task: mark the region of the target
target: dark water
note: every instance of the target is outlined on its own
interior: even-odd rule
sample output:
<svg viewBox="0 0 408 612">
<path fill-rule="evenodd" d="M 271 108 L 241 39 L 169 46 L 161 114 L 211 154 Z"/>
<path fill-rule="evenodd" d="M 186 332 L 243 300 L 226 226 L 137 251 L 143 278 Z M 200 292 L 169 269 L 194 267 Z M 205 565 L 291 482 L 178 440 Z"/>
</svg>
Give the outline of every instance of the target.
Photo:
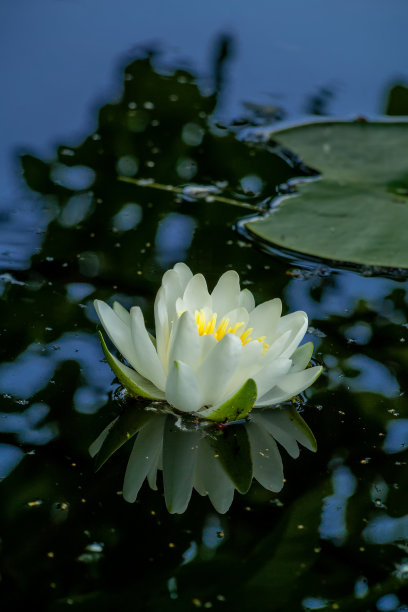
<svg viewBox="0 0 408 612">
<path fill-rule="evenodd" d="M 226 196 L 262 209 L 293 176 L 308 176 L 309 170 L 282 157 L 279 150 L 250 138 L 252 128 L 282 117 L 284 110 L 248 106 L 234 126 L 218 120 L 233 50 L 231 38 L 223 37 L 214 44 L 211 74 L 205 86 L 191 69 L 158 69 L 158 60 L 138 51 L 123 72 L 121 94 L 95 111 L 88 137 L 75 146 L 62 140 L 47 158 L 32 151 L 14 158 L 16 173 L 23 171 L 21 190 L 3 205 L 1 264 L 1 351 L 0 380 L 1 560 L 1 592 L 5 610 L 25 609 L 36 604 L 43 610 L 188 610 L 199 608 L 227 610 L 408 610 L 408 518 L 407 483 L 408 405 L 406 400 L 408 357 L 407 283 L 403 279 L 383 277 L 370 270 L 357 272 L 266 253 L 239 233 L 239 220 L 253 211 L 194 195 L 187 189 L 176 193 L 117 180 L 119 175 L 152 180 L 158 185 L 210 185 Z M 302 414 L 317 438 L 318 450 L 314 455 L 304 448 L 296 461 L 282 451 L 286 483 L 279 495 L 254 484 L 246 495 L 236 494 L 229 513 L 218 515 L 207 499 L 194 494 L 183 515 L 169 515 L 161 491 L 151 491 L 145 484 L 135 504 L 125 503 L 120 493 L 130 447 L 126 444 L 95 474 L 87 447 L 122 408 L 112 395 L 117 386 L 101 352 L 96 332 L 97 320 L 92 303 L 94 298 L 142 306 L 148 326 L 153 327 L 153 301 L 163 273 L 177 261 L 186 261 L 194 271 L 204 273 L 211 287 L 224 270 L 234 268 L 259 302 L 280 295 L 287 312 L 303 308 L 311 318 L 307 340 L 314 341 L 316 361 L 325 367 L 322 376 L 305 394 Z M 395 89 L 388 104 L 404 114 L 404 86 Z M 320 92 L 309 112 L 322 113 L 331 93 Z"/>
</svg>

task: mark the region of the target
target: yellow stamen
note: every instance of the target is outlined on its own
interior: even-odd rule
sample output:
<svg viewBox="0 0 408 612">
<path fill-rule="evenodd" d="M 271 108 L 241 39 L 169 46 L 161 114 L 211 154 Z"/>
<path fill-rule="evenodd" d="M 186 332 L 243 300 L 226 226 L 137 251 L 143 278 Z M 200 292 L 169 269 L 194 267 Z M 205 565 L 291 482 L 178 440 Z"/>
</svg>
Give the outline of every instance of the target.
<svg viewBox="0 0 408 612">
<path fill-rule="evenodd" d="M 197 326 L 199 333 L 200 336 L 204 334 L 205 320 L 205 314 L 203 309 L 199 310 L 201 311 L 196 310 L 195 313 L 195 318 Z"/>
<path fill-rule="evenodd" d="M 214 331 L 217 317 L 217 315 L 218 314 L 214 313 L 209 321 L 205 327 L 204 332 L 202 333 L 212 335 Z"/>
<path fill-rule="evenodd" d="M 229 318 L 226 318 L 222 319 L 220 324 L 214 334 L 215 337 L 218 341 L 222 339 L 226 333 L 229 322 Z"/>
<path fill-rule="evenodd" d="M 250 334 L 253 330 L 253 328 L 249 328 L 240 336 L 243 346 L 251 341 Z"/>
<path fill-rule="evenodd" d="M 238 329 L 244 325 L 244 323 L 242 322 L 237 322 L 234 326 L 230 326 L 227 330 L 226 333 L 235 333 Z"/>
<path fill-rule="evenodd" d="M 264 341 L 266 337 L 267 336 L 263 336 L 255 339 L 260 342 L 262 344 L 263 348 L 263 354 L 268 350 L 270 345 L 264 342 Z"/>
<path fill-rule="evenodd" d="M 246 325 L 243 321 L 237 322 L 233 325 L 229 325 L 230 319 L 226 317 L 221 319 L 220 323 L 216 328 L 217 317 L 217 313 L 212 314 L 208 321 L 206 319 L 206 315 L 204 309 L 195 310 L 194 315 L 197 326 L 198 332 L 200 336 L 207 335 L 213 335 L 217 341 L 221 340 L 226 334 L 234 334 L 243 327 Z M 240 335 L 236 334 L 240 339 L 243 345 L 245 345 L 252 341 L 250 335 L 254 328 L 248 328 Z M 262 344 L 264 354 L 270 346 L 264 342 L 266 336 L 262 336 L 254 339 Z M 181 316 L 182 312 L 178 314 Z"/>
</svg>

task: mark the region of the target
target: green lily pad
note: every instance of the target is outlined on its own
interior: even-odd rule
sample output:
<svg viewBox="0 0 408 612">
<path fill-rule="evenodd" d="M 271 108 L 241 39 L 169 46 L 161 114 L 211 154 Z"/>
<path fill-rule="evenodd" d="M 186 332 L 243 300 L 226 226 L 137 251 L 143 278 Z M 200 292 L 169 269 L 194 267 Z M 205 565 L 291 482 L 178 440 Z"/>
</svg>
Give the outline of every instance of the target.
<svg viewBox="0 0 408 612">
<path fill-rule="evenodd" d="M 297 193 L 280 199 L 273 210 L 266 216 L 244 222 L 245 226 L 255 238 L 259 238 L 274 247 L 288 249 L 306 255 L 343 263 L 399 268 L 408 268 L 407 230 L 408 224 L 408 122 L 325 122 L 301 125 L 271 133 L 270 137 L 299 156 L 306 165 L 318 171 L 322 175 L 315 179 L 295 181 Z"/>
<path fill-rule="evenodd" d="M 253 473 L 253 468 L 249 438 L 245 426 L 241 424 L 225 428 L 220 435 L 215 438 L 209 440 L 225 472 L 226 472 L 238 491 L 243 494 L 247 492 L 251 485 Z"/>
<path fill-rule="evenodd" d="M 217 407 L 213 407 L 200 412 L 199 416 L 211 421 L 222 422 L 229 422 L 243 419 L 249 414 L 253 407 L 257 397 L 257 389 L 255 381 L 252 379 L 248 379 L 235 394 Z"/>
<path fill-rule="evenodd" d="M 95 470 L 98 471 L 103 465 L 115 452 L 141 429 L 152 416 L 152 414 L 143 410 L 135 408 L 130 408 L 125 410 L 113 424 L 106 437 L 99 451 L 95 456 L 94 460 L 95 464 Z"/>
</svg>

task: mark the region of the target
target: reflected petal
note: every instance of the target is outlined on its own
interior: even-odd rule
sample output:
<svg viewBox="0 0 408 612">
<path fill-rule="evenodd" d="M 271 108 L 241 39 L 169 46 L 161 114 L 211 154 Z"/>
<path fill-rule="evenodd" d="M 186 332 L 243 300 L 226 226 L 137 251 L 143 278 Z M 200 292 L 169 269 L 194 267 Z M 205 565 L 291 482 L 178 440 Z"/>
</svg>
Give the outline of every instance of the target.
<svg viewBox="0 0 408 612">
<path fill-rule="evenodd" d="M 251 452 L 254 469 L 254 477 L 259 483 L 267 489 L 276 492 L 282 489 L 284 482 L 283 467 L 281 457 L 275 441 L 273 438 L 254 422 L 250 422 L 246 426 L 250 441 L 251 447 Z"/>
<path fill-rule="evenodd" d="M 136 500 L 138 493 L 147 475 L 156 463 L 162 448 L 163 438 L 163 430 L 166 417 L 163 415 L 158 415 L 154 414 L 148 422 L 138 434 L 133 447 L 126 470 L 123 487 L 123 496 L 126 501 L 133 502 Z"/>
<path fill-rule="evenodd" d="M 288 427 L 286 422 L 279 417 L 286 411 L 274 410 L 270 410 L 268 411 L 253 411 L 249 417 L 251 421 L 255 422 L 258 426 L 263 428 L 278 442 L 283 446 L 290 456 L 296 458 L 299 456 L 300 452 L 292 427 Z"/>
<path fill-rule="evenodd" d="M 163 480 L 166 505 L 170 513 L 183 513 L 186 509 L 192 493 L 197 456 L 198 447 L 200 440 L 200 434 L 197 432 L 188 432 L 182 431 L 174 425 L 174 421 L 171 417 L 167 417 L 164 430 L 163 451 Z"/>
<path fill-rule="evenodd" d="M 199 486 L 196 487 L 196 480 L 194 485 L 201 495 L 209 494 L 208 495 L 215 509 L 222 514 L 228 511 L 232 503 L 235 489 L 233 484 L 223 469 L 214 451 L 206 439 L 200 441 L 197 460 L 196 477 Z"/>
<path fill-rule="evenodd" d="M 115 424 L 119 417 L 110 422 L 107 426 L 99 435 L 89 447 L 89 453 L 92 458 L 99 452 L 112 427 Z"/>
</svg>

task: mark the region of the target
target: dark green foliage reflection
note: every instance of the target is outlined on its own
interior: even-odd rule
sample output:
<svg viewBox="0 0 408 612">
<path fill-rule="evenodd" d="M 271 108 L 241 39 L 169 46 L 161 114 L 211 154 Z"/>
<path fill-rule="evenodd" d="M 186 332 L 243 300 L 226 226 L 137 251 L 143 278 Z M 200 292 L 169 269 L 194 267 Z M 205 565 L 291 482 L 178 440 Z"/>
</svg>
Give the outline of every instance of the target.
<svg viewBox="0 0 408 612">
<path fill-rule="evenodd" d="M 119 175 L 172 186 L 211 185 L 221 197 L 237 199 L 262 209 L 289 178 L 309 171 L 268 144 L 239 140 L 232 131 L 216 125 L 214 114 L 219 93 L 203 94 L 192 75 L 184 71 L 158 73 L 150 58 L 141 58 L 126 67 L 122 100 L 100 108 L 96 131 L 77 147 L 61 146 L 51 163 L 26 154 L 22 160 L 25 179 L 44 221 L 41 248 L 33 255 L 29 269 L 6 268 L 1 278 L 2 363 L 0 367 L 1 414 L 1 474 L 2 602 L 5 610 L 38 607 L 44 610 L 190 610 L 198 607 L 225 610 L 305 610 L 310 609 L 375 610 L 382 600 L 398 609 L 407 601 L 408 512 L 406 491 L 408 430 L 407 379 L 407 283 L 307 264 L 264 253 L 243 240 L 232 228 L 247 211 L 188 191 L 184 194 L 118 181 Z M 126 503 L 120 493 L 130 446 L 125 443 L 96 474 L 87 447 L 123 409 L 111 395 L 117 386 L 98 343 L 93 298 L 141 306 L 151 326 L 153 299 L 164 271 L 178 260 L 186 260 L 195 272 L 203 272 L 211 283 L 225 270 L 233 267 L 260 302 L 280 295 L 288 310 L 304 309 L 310 316 L 309 340 L 315 342 L 315 356 L 326 367 L 319 381 L 308 392 L 303 414 L 319 442 L 316 455 L 304 450 L 296 461 L 281 448 L 286 484 L 278 494 L 253 484 L 246 495 L 237 494 L 229 512 L 220 516 L 208 501 L 194 492 L 185 514 L 169 515 L 162 494 L 143 486 L 135 504 Z"/>
</svg>

